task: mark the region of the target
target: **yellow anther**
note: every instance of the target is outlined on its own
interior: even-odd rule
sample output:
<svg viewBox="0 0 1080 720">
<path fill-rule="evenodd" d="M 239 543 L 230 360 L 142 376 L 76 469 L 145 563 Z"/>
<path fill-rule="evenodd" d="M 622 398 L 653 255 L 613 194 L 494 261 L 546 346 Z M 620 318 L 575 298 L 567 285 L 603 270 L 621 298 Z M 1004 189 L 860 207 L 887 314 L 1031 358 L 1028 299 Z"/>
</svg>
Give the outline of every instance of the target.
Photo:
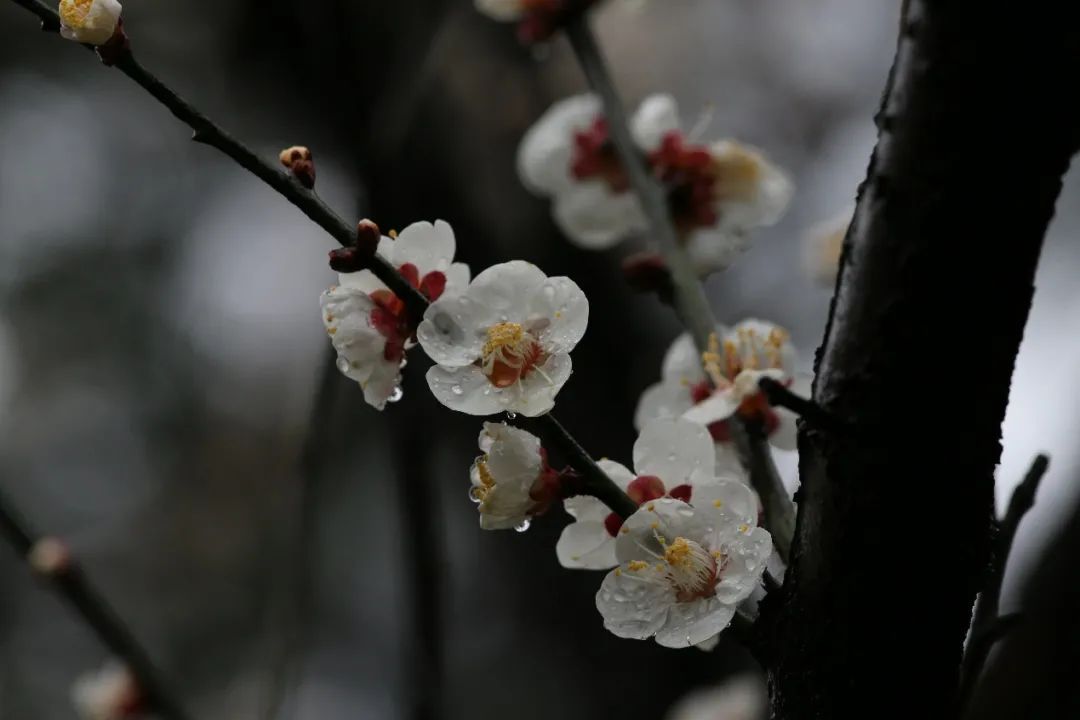
<svg viewBox="0 0 1080 720">
<path fill-rule="evenodd" d="M 520 345 L 525 335 L 523 327 L 519 323 L 503 322 L 489 327 L 487 331 L 487 340 L 482 350 L 485 360 L 498 350 L 505 348 L 515 348 Z"/>
<path fill-rule="evenodd" d="M 74 28 L 81 28 L 85 22 L 94 0 L 61 0 L 59 7 L 59 13 L 64 24 L 69 27 Z"/>
<path fill-rule="evenodd" d="M 649 503 L 646 509 L 650 512 L 655 512 L 655 504 L 653 503 Z"/>
<path fill-rule="evenodd" d="M 743 523 L 738 526 L 738 528 L 739 532 L 744 533 L 744 534 L 748 532 L 750 528 L 747 524 Z"/>
<path fill-rule="evenodd" d="M 648 567 L 648 563 L 644 561 L 636 560 L 628 563 L 627 568 L 629 571 L 633 571 L 635 572 L 643 570 Z"/>
<path fill-rule="evenodd" d="M 713 506 L 716 508 L 722 508 L 724 503 L 721 500 L 718 499 L 713 501 Z"/>
</svg>

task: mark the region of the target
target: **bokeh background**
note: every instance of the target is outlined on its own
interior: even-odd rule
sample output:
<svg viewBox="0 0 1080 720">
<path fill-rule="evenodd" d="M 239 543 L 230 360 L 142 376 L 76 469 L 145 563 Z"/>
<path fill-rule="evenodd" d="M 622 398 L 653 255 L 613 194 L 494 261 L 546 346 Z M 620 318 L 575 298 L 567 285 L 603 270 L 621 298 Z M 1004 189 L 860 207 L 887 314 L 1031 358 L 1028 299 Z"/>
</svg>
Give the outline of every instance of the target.
<svg viewBox="0 0 1080 720">
<path fill-rule="evenodd" d="M 66 538 L 200 718 L 370 718 L 429 717 L 464 718 L 658 718 L 682 694 L 753 665 L 729 640 L 711 655 L 619 640 L 604 632 L 592 599 L 602 576 L 559 569 L 552 547 L 565 518 L 556 511 L 524 533 L 481 533 L 465 489 L 480 422 L 440 408 L 427 393 L 419 353 L 407 370 L 404 400 L 380 414 L 365 405 L 355 385 L 331 372 L 316 298 L 335 279 L 324 261 L 333 241 L 264 185 L 203 145 L 142 91 L 74 45 L 36 32 L 32 16 L 0 0 L 0 483 L 38 527 Z M 124 17 L 138 57 L 179 92 L 268 157 L 297 142 L 316 153 L 319 193 L 345 216 L 371 216 L 385 229 L 442 217 L 456 229 L 460 257 L 476 268 L 518 257 L 574 278 L 590 296 L 592 321 L 558 405 L 560 419 L 595 455 L 629 460 L 636 397 L 658 377 L 660 357 L 679 330 L 669 310 L 624 288 L 617 261 L 634 243 L 598 255 L 572 248 L 514 176 L 514 153 L 519 137 L 553 99 L 582 90 L 583 80 L 564 41 L 531 52 L 463 0 L 386 3 L 343 0 L 127 0 Z M 595 21 L 628 104 L 662 90 L 678 98 L 687 128 L 705 118 L 704 138 L 732 136 L 761 147 L 793 176 L 798 189 L 790 211 L 732 269 L 708 280 L 708 292 L 723 323 L 760 315 L 790 328 L 808 369 L 823 330 L 830 290 L 807 274 L 806 229 L 852 206 L 876 136 L 872 120 L 894 49 L 899 0 L 654 0 L 650 3 L 610 2 Z M 1052 454 L 1052 468 L 1020 535 L 1006 585 L 1005 609 L 1029 608 L 1029 620 L 999 652 L 975 714 L 980 717 L 1064 717 L 1078 712 L 1077 494 L 1080 378 L 1079 177 L 1069 177 L 1046 245 L 1034 306 L 1014 379 L 998 482 L 1000 507 L 1038 450 Z M 71 719 L 68 690 L 74 678 L 104 661 L 104 651 L 60 602 L 36 585 L 11 552 L 0 547 L 0 719 Z M 965 367 L 981 361 L 962 347 L 915 347 L 911 361 L 940 365 L 941 385 L 926 388 L 927 412 L 963 413 Z M 934 489 L 915 476 L 896 495 L 912 505 L 912 532 L 949 520 L 933 511 Z M 907 592 L 920 559 L 897 569 L 899 592 Z M 1008 252 L 1010 237 L 986 237 L 985 253 Z M 1023 152 L 1022 137 L 986 152 Z M 795 458 L 780 457 L 794 490 Z M 933 602 L 933 588 L 922 588 L 912 602 Z M 1002 178 L 1001 208 L 1015 178 Z"/>
</svg>

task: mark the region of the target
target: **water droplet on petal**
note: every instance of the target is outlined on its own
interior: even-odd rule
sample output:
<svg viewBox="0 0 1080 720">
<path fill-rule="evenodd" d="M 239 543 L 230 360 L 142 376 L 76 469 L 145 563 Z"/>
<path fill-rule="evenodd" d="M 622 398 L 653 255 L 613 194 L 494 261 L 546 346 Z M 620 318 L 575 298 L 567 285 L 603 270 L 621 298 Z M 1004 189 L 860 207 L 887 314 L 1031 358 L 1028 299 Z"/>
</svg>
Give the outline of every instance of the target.
<svg viewBox="0 0 1080 720">
<path fill-rule="evenodd" d="M 677 458 L 675 453 L 669 453 L 667 457 L 667 461 L 670 462 L 675 462 Z"/>
<path fill-rule="evenodd" d="M 477 504 L 482 502 L 478 486 L 470 486 L 468 490 L 468 498 L 472 503 Z"/>
<path fill-rule="evenodd" d="M 390 396 L 386 399 L 390 403 L 395 403 L 399 401 L 403 398 L 403 390 L 400 386 L 396 386 L 391 392 Z"/>
<path fill-rule="evenodd" d="M 521 533 L 527 531 L 531 524 L 531 519 L 526 518 L 519 524 L 514 528 L 517 532 Z"/>
<path fill-rule="evenodd" d="M 507 410 L 506 414 L 509 419 L 515 419 L 517 416 L 517 412 Z"/>
<path fill-rule="evenodd" d="M 338 370 L 342 373 L 347 373 L 350 369 L 350 364 L 348 360 L 343 357 L 339 356 L 336 361 L 336 366 Z"/>
<path fill-rule="evenodd" d="M 461 386 L 456 384 L 451 387 L 452 394 L 460 396 L 464 392 Z"/>
</svg>

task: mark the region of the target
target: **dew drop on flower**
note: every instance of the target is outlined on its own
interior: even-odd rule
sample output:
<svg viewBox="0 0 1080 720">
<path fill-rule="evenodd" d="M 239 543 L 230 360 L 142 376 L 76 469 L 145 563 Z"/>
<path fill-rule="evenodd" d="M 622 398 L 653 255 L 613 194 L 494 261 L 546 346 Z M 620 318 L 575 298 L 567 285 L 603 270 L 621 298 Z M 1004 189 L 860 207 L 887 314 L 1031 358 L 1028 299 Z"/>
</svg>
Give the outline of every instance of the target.
<svg viewBox="0 0 1080 720">
<path fill-rule="evenodd" d="M 478 504 L 482 501 L 479 495 L 478 488 L 475 486 L 471 486 L 468 490 L 468 498 L 473 504 Z"/>
<path fill-rule="evenodd" d="M 389 397 L 387 398 L 387 402 L 394 403 L 400 401 L 403 397 L 403 390 L 400 386 L 396 386 L 392 391 Z"/>
<path fill-rule="evenodd" d="M 336 366 L 340 373 L 346 373 L 350 370 L 350 366 L 349 362 L 346 358 L 342 357 L 338 357 L 336 361 Z"/>
<path fill-rule="evenodd" d="M 512 411 L 507 411 L 506 414 L 509 419 L 514 419 L 517 417 L 517 413 Z"/>
<path fill-rule="evenodd" d="M 514 528 L 516 532 L 522 533 L 528 530 L 531 524 L 531 520 L 527 518 L 524 520 Z"/>
<path fill-rule="evenodd" d="M 463 394 L 463 388 L 458 384 L 456 384 L 451 387 L 451 392 L 455 395 L 459 396 Z"/>
</svg>

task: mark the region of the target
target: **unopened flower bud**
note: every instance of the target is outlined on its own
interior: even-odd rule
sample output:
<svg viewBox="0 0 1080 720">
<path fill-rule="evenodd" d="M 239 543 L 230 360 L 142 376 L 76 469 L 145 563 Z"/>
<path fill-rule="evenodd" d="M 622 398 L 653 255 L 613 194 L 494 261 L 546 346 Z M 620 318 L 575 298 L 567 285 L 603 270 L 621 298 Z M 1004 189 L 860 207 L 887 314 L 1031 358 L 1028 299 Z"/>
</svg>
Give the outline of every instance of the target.
<svg viewBox="0 0 1080 720">
<path fill-rule="evenodd" d="M 72 689 L 72 701 L 79 716 L 85 720 L 125 720 L 140 717 L 146 709 L 143 695 L 134 677 L 127 667 L 116 662 L 111 662 L 96 672 L 81 676 L 75 683 Z"/>
<path fill-rule="evenodd" d="M 33 571 L 44 577 L 55 577 L 64 573 L 71 566 L 71 557 L 70 550 L 64 542 L 55 537 L 44 537 L 37 541 L 30 550 L 27 556 L 27 560 Z"/>
<path fill-rule="evenodd" d="M 635 291 L 644 293 L 655 292 L 661 301 L 669 304 L 673 301 L 674 289 L 670 273 L 663 259 L 658 253 L 640 252 L 631 255 L 625 258 L 622 263 L 623 274 L 627 282 Z"/>
<path fill-rule="evenodd" d="M 64 38 L 78 42 L 96 46 L 102 46 L 110 42 L 120 25 L 122 6 L 118 0 L 61 0 L 58 7 L 61 24 L 60 33 Z"/>
<path fill-rule="evenodd" d="M 370 257 L 365 255 L 354 247 L 345 247 L 332 250 L 329 253 L 329 264 L 331 269 L 339 273 L 352 273 L 366 268 Z"/>
<path fill-rule="evenodd" d="M 314 187 L 316 175 L 315 168 L 311 152 L 306 146 L 293 146 L 282 151 L 279 156 L 281 162 L 305 188 L 311 189 Z"/>
<path fill-rule="evenodd" d="M 369 219 L 364 218 L 358 223 L 356 245 L 357 250 L 368 257 L 374 256 L 378 248 L 379 243 L 382 237 L 380 229 L 376 223 Z"/>
</svg>

